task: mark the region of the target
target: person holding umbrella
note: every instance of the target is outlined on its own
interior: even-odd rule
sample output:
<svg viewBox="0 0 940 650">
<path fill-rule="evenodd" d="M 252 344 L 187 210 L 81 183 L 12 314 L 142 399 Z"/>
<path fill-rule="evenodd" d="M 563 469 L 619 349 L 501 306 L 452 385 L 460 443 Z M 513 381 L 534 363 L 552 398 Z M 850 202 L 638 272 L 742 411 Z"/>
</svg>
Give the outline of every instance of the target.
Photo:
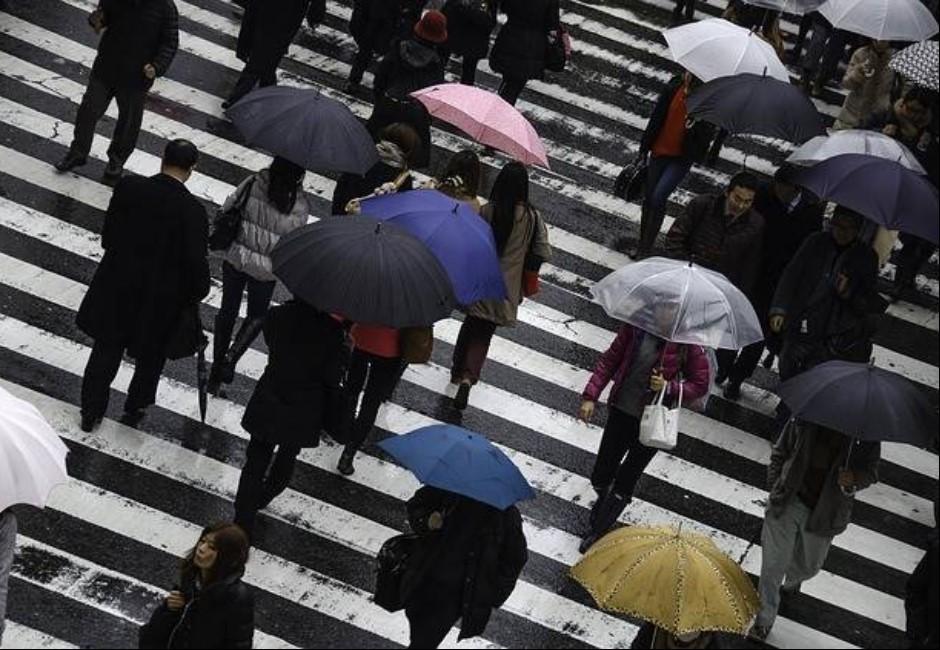
<svg viewBox="0 0 940 650">
<path fill-rule="evenodd" d="M 347 214 L 347 207 L 352 200 L 373 194 L 377 189 L 390 183 L 396 186 L 398 191 L 406 191 L 413 188 L 413 180 L 410 170 L 415 164 L 417 154 L 421 146 L 420 137 L 413 127 L 404 123 L 394 123 L 381 130 L 376 148 L 379 159 L 365 174 L 345 173 L 340 176 L 335 186 L 332 201 L 332 214 L 337 215 Z"/>
<path fill-rule="evenodd" d="M 451 157 L 442 173 L 434 183 L 437 190 L 464 203 L 475 212 L 480 213 L 482 208 L 478 197 L 482 172 L 482 168 L 479 156 L 473 151 L 468 149 L 457 152 Z"/>
</svg>

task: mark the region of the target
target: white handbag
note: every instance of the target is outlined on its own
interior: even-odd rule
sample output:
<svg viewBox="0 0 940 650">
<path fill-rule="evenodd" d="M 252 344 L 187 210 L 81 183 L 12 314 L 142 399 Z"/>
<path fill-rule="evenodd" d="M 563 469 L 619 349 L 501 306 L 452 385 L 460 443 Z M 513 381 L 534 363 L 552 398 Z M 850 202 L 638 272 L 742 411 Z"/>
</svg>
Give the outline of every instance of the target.
<svg viewBox="0 0 940 650">
<path fill-rule="evenodd" d="M 678 440 L 678 433 L 679 415 L 682 403 L 683 382 L 679 381 L 679 398 L 675 409 L 670 409 L 663 405 L 666 387 L 661 390 L 655 402 L 645 407 L 641 418 L 639 436 L 640 443 L 648 447 L 666 450 L 674 449 Z"/>
</svg>

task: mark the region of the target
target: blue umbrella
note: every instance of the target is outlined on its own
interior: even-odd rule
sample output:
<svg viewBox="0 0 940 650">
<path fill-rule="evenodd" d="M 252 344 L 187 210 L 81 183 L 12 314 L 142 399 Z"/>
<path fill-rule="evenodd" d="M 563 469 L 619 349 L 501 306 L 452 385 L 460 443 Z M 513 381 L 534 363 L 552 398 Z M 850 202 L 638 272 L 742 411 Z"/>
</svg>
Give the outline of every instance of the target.
<svg viewBox="0 0 940 650">
<path fill-rule="evenodd" d="M 448 274 L 458 302 L 464 305 L 487 299 L 501 300 L 506 298 L 507 294 L 492 229 L 486 221 L 464 203 L 435 190 L 413 190 L 364 199 L 361 203 L 362 213 L 377 219 L 392 222 L 422 241 L 437 258 Z"/>
<path fill-rule="evenodd" d="M 378 445 L 416 475 L 423 484 L 456 493 L 503 510 L 519 501 L 534 498 L 534 491 L 511 460 L 483 436 L 453 425 L 433 425 L 418 429 L 407 434 L 382 441 Z"/>
</svg>

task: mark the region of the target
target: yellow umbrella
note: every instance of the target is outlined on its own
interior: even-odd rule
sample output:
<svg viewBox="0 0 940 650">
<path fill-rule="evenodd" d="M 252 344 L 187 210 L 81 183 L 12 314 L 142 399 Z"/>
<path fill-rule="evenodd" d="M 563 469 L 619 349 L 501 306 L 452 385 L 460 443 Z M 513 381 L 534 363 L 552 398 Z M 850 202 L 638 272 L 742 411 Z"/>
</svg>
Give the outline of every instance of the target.
<svg viewBox="0 0 940 650">
<path fill-rule="evenodd" d="M 720 551 L 710 538 L 671 527 L 624 527 L 610 533 L 597 542 L 571 570 L 571 576 L 584 586 L 601 608 L 631 615 L 650 622 L 676 635 L 699 631 L 720 631 L 744 634 L 759 607 L 759 599 L 753 585 L 740 566 Z"/>
</svg>

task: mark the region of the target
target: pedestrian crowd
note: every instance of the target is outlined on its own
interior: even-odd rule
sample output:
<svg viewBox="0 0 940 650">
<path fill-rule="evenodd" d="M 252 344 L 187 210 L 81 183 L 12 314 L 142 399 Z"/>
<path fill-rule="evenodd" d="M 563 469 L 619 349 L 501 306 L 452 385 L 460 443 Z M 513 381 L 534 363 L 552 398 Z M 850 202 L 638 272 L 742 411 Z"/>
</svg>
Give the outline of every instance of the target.
<svg viewBox="0 0 940 650">
<path fill-rule="evenodd" d="M 203 420 L 209 397 L 224 397 L 238 378 L 238 366 L 262 334 L 267 356 L 240 423 L 249 435 L 231 522 L 208 525 L 180 564 L 179 579 L 140 632 L 140 648 L 251 647 L 254 627 L 253 592 L 243 581 L 260 513 L 289 487 L 298 456 L 326 436 L 341 446 L 336 470 L 348 477 L 407 368 L 431 359 L 434 321 L 463 312 L 449 370 L 454 417 L 469 406 L 497 330 L 515 325 L 521 303 L 538 293 L 538 268 L 552 257 L 548 225 L 530 194 L 529 158 L 506 161 L 487 190 L 478 149 L 456 152 L 428 182 L 420 171 L 431 168 L 432 119 L 443 118 L 422 93 L 442 92 L 449 59 L 460 58 L 460 85 L 475 87 L 480 60 L 503 77 L 495 94 L 509 115 L 530 80 L 564 68 L 571 49 L 556 0 L 355 0 L 348 28 L 358 47 L 344 91 L 362 95 L 365 72 L 373 68 L 373 112 L 365 122 L 366 146 L 349 146 L 364 162 L 337 166 L 331 214 L 315 220 L 304 182 L 309 165 L 286 143 L 266 167 L 244 178 L 211 218 L 186 186 L 201 158 L 195 144 L 180 138 L 166 144 L 159 173 L 147 178 L 122 173 L 140 132 L 147 92 L 168 71 L 178 46 L 177 12 L 173 0 L 102 0 L 87 21 L 101 38 L 88 86 L 78 110 L 73 142 L 56 169 L 65 173 L 87 163 L 96 124 L 115 98 L 118 114 L 104 175 L 114 187 L 100 236 L 104 254 L 77 314 L 77 326 L 95 341 L 82 378 L 80 428 L 93 433 L 107 413 L 110 392 L 125 355 L 135 360 L 121 421 L 133 427 L 147 416 L 167 360 L 197 356 Z M 793 139 L 800 148 L 767 178 L 741 168 L 719 193 L 698 193 L 672 214 L 671 198 L 695 165 L 717 166 L 725 141 L 750 131 L 702 110 L 700 96 L 723 78 L 701 78 L 692 65 L 665 85 L 654 103 L 635 158 L 618 177 L 613 192 L 643 207 L 639 233 L 630 251 L 635 282 L 608 302 L 595 290 L 597 302 L 623 322 L 581 394 L 579 417 L 586 422 L 602 412 L 606 422 L 590 480 L 596 495 L 583 536 L 584 569 L 615 547 L 626 553 L 628 533 L 612 533 L 660 445 L 651 444 L 649 419 L 682 406 L 701 409 L 716 384 L 735 402 L 761 362 L 789 385 L 805 389 L 835 361 L 869 367 L 879 323 L 891 300 L 914 295 L 917 271 L 935 251 L 936 239 L 899 218 L 882 222 L 856 205 L 815 189 L 810 168 L 795 156 L 817 140 Z M 376 602 L 408 616 L 412 647 L 436 647 L 460 620 L 460 639 L 481 635 L 492 612 L 508 599 L 528 560 L 518 502 L 535 495 L 513 465 L 482 436 L 444 425 L 379 444 L 425 483 L 406 504 L 410 532 L 389 541 L 379 554 Z M 880 442 L 799 412 L 783 393 L 769 469 L 760 572 L 751 615 L 733 631 L 764 641 L 781 604 L 821 570 L 834 537 L 847 530 L 856 493 L 878 480 Z M 821 128 L 815 137 L 888 141 L 905 156 L 935 199 L 938 174 L 937 90 L 895 71 L 891 61 L 906 39 L 866 39 L 815 11 L 806 11 L 794 49 L 785 52 L 779 11 L 732 0 L 721 20 L 768 45 L 772 56 L 798 63 L 803 77 L 792 88 L 817 97 L 827 93 L 844 60 L 845 101 L 829 135 Z M 236 54 L 246 65 L 221 107 L 247 135 L 239 110 L 278 91 L 276 70 L 304 19 L 313 26 L 324 19 L 325 3 L 315 0 L 245 1 Z M 908 632 L 915 647 L 936 647 L 936 588 L 936 532 L 910 584 Z M 712 316 L 688 307 L 692 292 L 670 303 L 666 286 L 641 294 L 658 276 L 645 263 L 696 276 L 747 306 Z M 481 486 L 455 467 L 447 479 L 427 480 L 404 444 L 417 435 L 446 462 L 452 448 L 493 466 L 500 485 Z M 627 607 L 645 621 L 634 647 L 717 647 L 723 626 L 677 629 Z M 221 265 L 221 302 L 214 318 L 211 371 L 202 361 L 207 342 L 198 312 L 212 285 L 210 266 Z M 0 513 L 0 634 L 16 523 L 8 508 Z M 695 0 L 677 0 L 672 18 L 676 31 L 694 27 Z M 897 269 L 886 300 L 878 290 L 879 270 L 891 258 Z M 443 253 L 428 230 L 461 229 Z M 480 137 L 486 154 L 507 145 Z M 271 306 L 280 282 L 292 295 Z"/>
</svg>

